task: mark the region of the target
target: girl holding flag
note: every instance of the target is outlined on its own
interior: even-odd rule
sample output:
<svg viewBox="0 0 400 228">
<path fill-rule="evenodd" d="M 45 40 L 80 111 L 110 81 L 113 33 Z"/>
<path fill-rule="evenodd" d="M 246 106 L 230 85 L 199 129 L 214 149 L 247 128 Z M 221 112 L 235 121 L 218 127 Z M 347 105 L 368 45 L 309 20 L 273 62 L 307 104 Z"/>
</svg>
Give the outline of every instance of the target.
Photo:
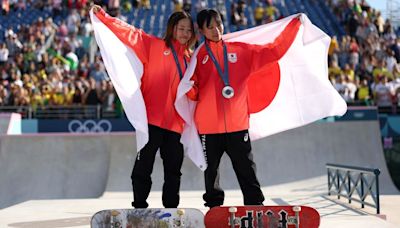
<svg viewBox="0 0 400 228">
<path fill-rule="evenodd" d="M 164 171 L 164 179 L 162 199 L 165 208 L 178 208 L 181 171 L 184 153 L 180 140 L 184 125 L 183 121 L 175 110 L 174 105 L 178 85 L 185 72 L 190 56 L 190 49 L 195 43 L 194 27 L 191 16 L 185 12 L 176 12 L 169 16 L 165 37 L 161 39 L 147 34 L 142 30 L 110 16 L 99 6 L 93 6 L 93 13 L 118 39 L 132 50 L 140 61 L 143 71 L 140 80 L 140 91 L 143 97 L 148 126 L 148 140 L 142 149 L 138 152 L 131 176 L 132 181 L 134 200 L 131 205 L 136 208 L 148 208 L 147 198 L 150 192 L 152 183 L 151 178 L 156 153 L 159 149 L 163 161 Z M 98 43 L 102 43 L 99 34 L 96 38 Z M 138 105 L 127 101 L 127 106 Z M 107 71 L 116 71 L 110 66 Z M 113 82 L 119 81 L 110 75 Z M 137 130 L 140 124 L 134 125 Z M 115 75 L 119 77 L 124 75 Z M 118 93 L 118 84 L 116 88 Z"/>
<path fill-rule="evenodd" d="M 194 122 L 200 136 L 201 142 L 207 161 L 207 168 L 204 175 L 206 191 L 203 197 L 206 206 L 213 207 L 222 205 L 224 201 L 224 193 L 219 184 L 219 169 L 220 159 L 225 151 L 230 158 L 244 198 L 244 205 L 263 205 L 264 198 L 256 173 L 255 165 L 253 158 L 248 130 L 249 126 L 249 117 L 251 109 L 249 106 L 248 81 L 251 74 L 259 71 L 266 67 L 270 67 L 280 59 L 290 47 L 296 36 L 301 23 L 298 17 L 290 21 L 278 37 L 271 43 L 264 45 L 255 45 L 239 42 L 225 42 L 222 38 L 224 29 L 220 14 L 212 9 L 206 9 L 199 12 L 197 16 L 197 22 L 200 32 L 205 38 L 204 45 L 197 50 L 197 65 L 190 80 L 193 87 L 187 94 L 190 99 L 197 102 L 194 112 Z M 267 79 L 271 75 L 262 75 Z"/>
</svg>

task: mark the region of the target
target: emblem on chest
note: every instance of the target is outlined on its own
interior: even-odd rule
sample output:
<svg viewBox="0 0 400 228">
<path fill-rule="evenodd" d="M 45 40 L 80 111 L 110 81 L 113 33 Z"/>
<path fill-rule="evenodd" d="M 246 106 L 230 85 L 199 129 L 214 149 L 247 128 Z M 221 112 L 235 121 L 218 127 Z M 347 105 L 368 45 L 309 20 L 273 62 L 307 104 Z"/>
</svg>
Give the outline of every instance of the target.
<svg viewBox="0 0 400 228">
<path fill-rule="evenodd" d="M 235 53 L 228 53 L 228 61 L 231 63 L 236 63 L 238 58 L 237 59 L 237 54 Z M 209 57 L 210 56 L 206 55 L 203 57 L 202 64 L 206 64 L 208 62 L 209 58 Z"/>
<path fill-rule="evenodd" d="M 228 53 L 228 61 L 232 63 L 236 63 L 237 61 L 237 54 L 235 53 Z"/>
<path fill-rule="evenodd" d="M 209 56 L 207 55 L 205 55 L 202 61 L 202 64 L 208 63 L 207 62 L 209 58 Z"/>
</svg>

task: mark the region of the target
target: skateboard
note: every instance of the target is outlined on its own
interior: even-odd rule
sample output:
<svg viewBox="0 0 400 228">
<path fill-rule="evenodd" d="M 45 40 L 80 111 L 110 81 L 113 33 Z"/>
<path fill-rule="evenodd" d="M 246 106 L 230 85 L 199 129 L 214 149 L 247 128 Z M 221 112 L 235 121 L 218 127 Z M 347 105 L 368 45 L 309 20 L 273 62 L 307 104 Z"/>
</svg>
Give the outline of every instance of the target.
<svg viewBox="0 0 400 228">
<path fill-rule="evenodd" d="M 117 209 L 103 210 L 96 213 L 92 216 L 91 223 L 92 228 L 158 228 L 204 228 L 204 215 L 199 209 L 185 208 L 149 208 L 145 209 Z"/>
<path fill-rule="evenodd" d="M 305 206 L 236 206 L 232 207 L 222 206 L 220 207 L 215 207 L 211 209 L 206 213 L 204 221 L 206 228 L 236 228 L 238 227 L 243 228 L 299 228 L 315 228 L 319 227 L 320 221 L 320 215 L 315 209 Z"/>
</svg>

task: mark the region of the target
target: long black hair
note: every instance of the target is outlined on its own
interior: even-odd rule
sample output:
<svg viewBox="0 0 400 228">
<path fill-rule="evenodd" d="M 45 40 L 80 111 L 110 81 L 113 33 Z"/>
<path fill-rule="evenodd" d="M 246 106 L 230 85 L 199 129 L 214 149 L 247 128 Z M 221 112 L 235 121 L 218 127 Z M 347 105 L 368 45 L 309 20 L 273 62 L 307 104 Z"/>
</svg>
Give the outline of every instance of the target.
<svg viewBox="0 0 400 228">
<path fill-rule="evenodd" d="M 168 47 L 173 39 L 174 35 L 174 30 L 177 25 L 179 21 L 186 18 L 190 20 L 192 32 L 191 38 L 189 40 L 187 44 L 188 48 L 190 48 L 195 44 L 196 40 L 196 36 L 195 34 L 193 21 L 191 16 L 189 13 L 182 11 L 177 11 L 172 14 L 169 18 L 167 23 L 167 27 L 165 35 L 163 39 Z"/>
</svg>

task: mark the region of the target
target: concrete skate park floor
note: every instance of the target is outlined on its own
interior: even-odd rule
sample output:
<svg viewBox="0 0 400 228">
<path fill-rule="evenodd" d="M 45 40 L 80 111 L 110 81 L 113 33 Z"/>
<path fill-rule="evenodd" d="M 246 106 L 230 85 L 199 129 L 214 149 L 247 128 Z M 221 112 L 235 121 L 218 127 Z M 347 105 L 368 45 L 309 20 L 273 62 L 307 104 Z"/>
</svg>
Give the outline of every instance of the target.
<svg viewBox="0 0 400 228">
<path fill-rule="evenodd" d="M 374 215 L 375 210 L 371 208 L 366 208 L 361 211 L 359 203 L 348 204 L 344 201 L 337 201 L 335 197 L 326 195 L 326 176 L 302 181 L 269 187 L 264 187 L 263 191 L 267 198 L 264 205 L 302 205 L 314 207 L 321 214 L 321 223 L 320 227 L 324 228 L 343 227 L 368 227 L 385 228 L 400 227 L 400 219 L 398 215 L 400 208 L 400 196 L 392 195 L 385 195 L 381 196 L 381 204 L 382 210 L 381 214 L 386 216 L 386 220 Z M 43 228 L 64 227 L 90 227 L 90 219 L 92 215 L 98 211 L 105 209 L 118 208 L 130 208 L 130 203 L 132 199 L 132 192 L 106 192 L 102 197 L 94 199 L 43 200 L 33 200 L 18 204 L 0 211 L 0 227 L 13 227 L 17 228 L 28 227 L 39 227 Z M 180 207 L 185 208 L 193 207 L 200 209 L 203 213 L 207 213 L 207 208 L 203 207 L 202 195 L 203 191 L 183 191 L 181 194 L 181 200 Z M 225 205 L 242 205 L 242 199 L 241 192 L 236 190 L 228 190 L 226 193 Z M 160 191 L 154 191 L 150 193 L 149 201 L 150 207 L 162 207 Z"/>
<path fill-rule="evenodd" d="M 400 227 L 400 196 L 391 179 L 384 160 L 379 131 L 379 123 L 375 121 L 358 121 L 356 122 L 316 123 L 275 135 L 253 142 L 254 159 L 257 165 L 257 171 L 263 191 L 266 197 L 265 205 L 305 205 L 315 207 L 321 215 L 321 227 Z M 90 217 L 99 210 L 115 208 L 129 208 L 132 200 L 130 174 L 135 154 L 135 137 L 133 132 L 128 134 L 80 135 L 42 135 L 0 136 L 0 211 L 0 227 L 89 227 Z M 381 214 L 386 216 L 386 220 L 374 215 L 376 210 L 368 207 L 361 211 L 359 203 L 348 204 L 345 200 L 337 201 L 335 197 L 327 196 L 327 188 L 326 163 L 335 163 L 380 169 L 381 207 Z M 202 173 L 186 158 L 182 169 L 181 200 L 180 207 L 194 207 L 206 212 L 202 198 L 204 186 Z M 225 156 L 221 162 L 221 184 L 226 194 L 225 205 L 242 205 L 242 196 L 229 160 Z M 159 157 L 157 157 L 153 173 L 153 187 L 149 199 L 150 207 L 161 207 L 162 165 Z"/>
</svg>

